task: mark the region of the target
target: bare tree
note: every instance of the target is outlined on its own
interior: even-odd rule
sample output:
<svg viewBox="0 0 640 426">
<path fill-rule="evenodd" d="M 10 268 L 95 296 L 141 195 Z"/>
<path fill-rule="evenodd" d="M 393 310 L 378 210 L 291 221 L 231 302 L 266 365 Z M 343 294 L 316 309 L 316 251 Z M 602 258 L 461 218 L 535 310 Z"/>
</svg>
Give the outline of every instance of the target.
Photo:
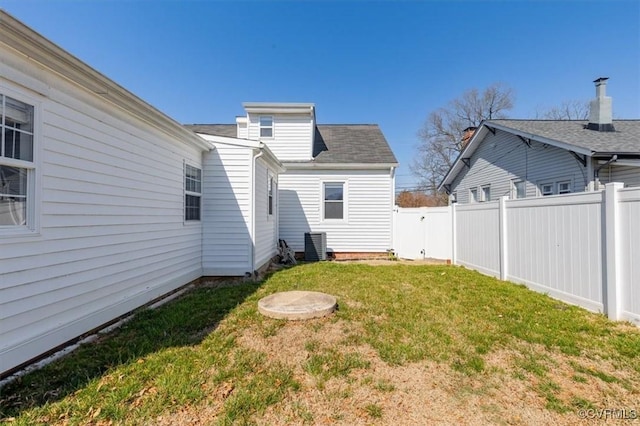
<svg viewBox="0 0 640 426">
<path fill-rule="evenodd" d="M 564 102 L 558 106 L 550 108 L 542 112 L 536 112 L 536 118 L 555 120 L 587 120 L 589 117 L 590 107 L 588 101 L 572 100 Z"/>
<path fill-rule="evenodd" d="M 514 94 L 512 89 L 500 83 L 494 83 L 481 92 L 474 88 L 465 92 L 462 96 L 453 100 L 445 107 L 440 108 L 430 113 L 418 134 L 421 141 L 417 155 L 411 165 L 411 171 L 419 179 L 419 183 L 422 189 L 435 196 L 438 185 L 444 177 L 463 148 L 465 143 L 465 131 L 478 126 L 485 119 L 506 118 L 505 112 L 513 108 Z"/>
<path fill-rule="evenodd" d="M 400 207 L 432 207 L 442 205 L 446 205 L 448 201 L 448 197 L 442 198 L 441 194 L 435 195 L 428 195 L 424 192 L 403 190 L 396 195 L 396 204 Z"/>
</svg>

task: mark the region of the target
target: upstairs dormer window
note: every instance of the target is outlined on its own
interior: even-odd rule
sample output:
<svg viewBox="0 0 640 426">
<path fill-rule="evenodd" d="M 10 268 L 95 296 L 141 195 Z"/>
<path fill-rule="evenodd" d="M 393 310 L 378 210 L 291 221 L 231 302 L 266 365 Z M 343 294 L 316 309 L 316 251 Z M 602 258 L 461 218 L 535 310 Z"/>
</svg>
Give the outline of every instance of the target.
<svg viewBox="0 0 640 426">
<path fill-rule="evenodd" d="M 273 138 L 273 116 L 260 116 L 259 122 L 260 128 L 260 138 Z"/>
</svg>

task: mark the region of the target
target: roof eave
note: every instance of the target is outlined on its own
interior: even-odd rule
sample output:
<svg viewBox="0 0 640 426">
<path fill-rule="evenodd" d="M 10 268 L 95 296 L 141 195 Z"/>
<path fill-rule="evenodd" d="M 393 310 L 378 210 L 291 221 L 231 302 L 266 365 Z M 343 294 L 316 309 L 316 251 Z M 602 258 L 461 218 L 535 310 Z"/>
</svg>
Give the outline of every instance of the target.
<svg viewBox="0 0 640 426">
<path fill-rule="evenodd" d="M 292 114 L 301 113 L 306 114 L 313 113 L 315 109 L 315 104 L 311 103 L 277 103 L 255 102 L 246 102 L 242 104 L 247 113 L 285 113 Z"/>
<path fill-rule="evenodd" d="M 443 189 L 445 185 L 450 184 L 458 174 L 463 165 L 462 159 L 466 158 L 474 153 L 481 140 L 483 140 L 486 135 L 489 131 L 483 120 L 480 124 L 467 145 L 460 153 L 447 173 L 437 188 L 439 191 Z"/>
<path fill-rule="evenodd" d="M 398 167 L 399 163 L 395 162 L 391 163 L 333 163 L 311 162 L 284 162 L 283 165 L 289 170 L 319 170 L 323 169 L 330 170 L 384 170 Z"/>
</svg>

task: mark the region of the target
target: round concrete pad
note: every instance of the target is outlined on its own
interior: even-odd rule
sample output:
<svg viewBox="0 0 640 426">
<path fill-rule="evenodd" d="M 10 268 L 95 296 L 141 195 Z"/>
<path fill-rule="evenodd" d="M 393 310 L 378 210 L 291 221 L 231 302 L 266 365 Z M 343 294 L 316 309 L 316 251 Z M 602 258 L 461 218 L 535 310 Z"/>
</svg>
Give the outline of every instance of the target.
<svg viewBox="0 0 640 426">
<path fill-rule="evenodd" d="M 337 301 L 335 297 L 321 292 L 305 291 L 289 291 L 276 293 L 265 297 L 259 300 L 258 305 L 259 312 L 264 315 L 269 317 L 278 319 L 299 320 L 321 317 L 329 315 L 335 311 L 337 307 Z"/>
</svg>

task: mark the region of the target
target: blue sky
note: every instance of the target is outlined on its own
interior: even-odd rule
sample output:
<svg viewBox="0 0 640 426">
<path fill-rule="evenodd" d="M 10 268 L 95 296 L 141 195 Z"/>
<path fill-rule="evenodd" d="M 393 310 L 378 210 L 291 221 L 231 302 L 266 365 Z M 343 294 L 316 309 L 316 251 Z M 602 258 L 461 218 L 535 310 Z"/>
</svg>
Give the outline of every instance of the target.
<svg viewBox="0 0 640 426">
<path fill-rule="evenodd" d="M 607 94 L 612 96 L 615 118 L 640 118 L 640 1 L 393 1 L 128 1 L 0 0 L 1 8 L 173 118 L 184 123 L 234 123 L 234 117 L 243 113 L 241 102 L 315 102 L 319 123 L 378 123 L 402 165 L 398 169 L 397 188 L 409 188 L 416 185 L 408 167 L 416 153 L 417 133 L 429 113 L 471 88 L 483 88 L 494 82 L 503 82 L 515 90 L 516 99 L 511 118 L 533 118 L 537 112 L 569 100 L 590 100 L 595 94 L 593 79 L 603 76 L 610 77 Z"/>
</svg>

